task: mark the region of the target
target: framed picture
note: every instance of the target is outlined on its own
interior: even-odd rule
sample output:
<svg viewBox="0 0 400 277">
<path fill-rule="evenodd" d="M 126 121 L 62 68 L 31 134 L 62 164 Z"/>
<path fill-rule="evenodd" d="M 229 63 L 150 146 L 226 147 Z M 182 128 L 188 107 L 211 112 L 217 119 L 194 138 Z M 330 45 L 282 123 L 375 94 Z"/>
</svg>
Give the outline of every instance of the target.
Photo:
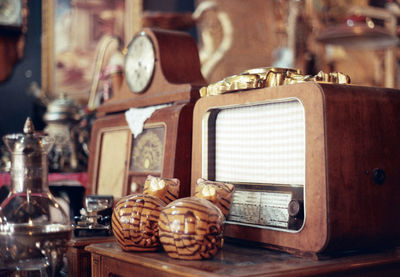
<svg viewBox="0 0 400 277">
<path fill-rule="evenodd" d="M 55 98 L 62 93 L 81 103 L 87 103 L 93 80 L 96 76 L 95 71 L 96 59 L 100 50 L 99 46 L 106 37 L 118 37 L 125 46 L 141 27 L 142 0 L 42 0 L 42 92 L 51 98 Z"/>
</svg>

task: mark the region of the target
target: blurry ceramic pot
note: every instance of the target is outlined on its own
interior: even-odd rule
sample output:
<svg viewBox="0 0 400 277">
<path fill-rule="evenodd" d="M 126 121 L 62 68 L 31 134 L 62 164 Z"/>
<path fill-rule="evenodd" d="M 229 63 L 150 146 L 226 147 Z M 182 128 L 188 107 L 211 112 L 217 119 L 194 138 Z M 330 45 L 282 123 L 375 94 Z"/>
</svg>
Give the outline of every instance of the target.
<svg viewBox="0 0 400 277">
<path fill-rule="evenodd" d="M 195 196 L 179 199 L 172 202 L 162 209 L 159 220 L 159 231 L 160 241 L 164 249 L 170 257 L 187 260 L 194 260 L 207 259 L 213 257 L 223 245 L 223 230 L 225 218 L 228 214 L 234 191 L 234 186 L 226 183 L 207 181 L 199 178 Z"/>
<path fill-rule="evenodd" d="M 141 194 L 135 194 L 124 197 L 118 202 L 114 208 L 112 218 L 112 229 L 118 243 L 123 250 L 128 251 L 154 251 L 160 247 L 158 232 L 158 221 L 161 210 L 168 203 L 176 199 L 179 194 L 179 187 L 180 183 L 178 179 L 170 179 L 148 176 L 144 185 L 144 192 Z"/>
</svg>

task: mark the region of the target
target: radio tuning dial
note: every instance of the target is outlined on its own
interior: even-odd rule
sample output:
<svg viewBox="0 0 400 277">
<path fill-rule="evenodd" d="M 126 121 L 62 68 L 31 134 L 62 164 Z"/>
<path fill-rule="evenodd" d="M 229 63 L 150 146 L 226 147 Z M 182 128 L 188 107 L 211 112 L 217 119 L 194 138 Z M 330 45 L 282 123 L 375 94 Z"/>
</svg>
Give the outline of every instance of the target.
<svg viewBox="0 0 400 277">
<path fill-rule="evenodd" d="M 288 212 L 291 217 L 299 218 L 304 218 L 304 214 L 303 201 L 301 201 L 293 199 L 293 200 L 290 201 L 288 205 Z"/>
<path fill-rule="evenodd" d="M 158 130 L 155 128 L 148 128 L 135 139 L 133 147 L 133 169 L 135 172 L 142 171 L 147 172 L 149 171 L 156 172 L 160 171 L 162 167 L 163 149 L 163 143 L 162 138 L 156 133 L 160 130 L 164 131 L 162 128 Z"/>
</svg>

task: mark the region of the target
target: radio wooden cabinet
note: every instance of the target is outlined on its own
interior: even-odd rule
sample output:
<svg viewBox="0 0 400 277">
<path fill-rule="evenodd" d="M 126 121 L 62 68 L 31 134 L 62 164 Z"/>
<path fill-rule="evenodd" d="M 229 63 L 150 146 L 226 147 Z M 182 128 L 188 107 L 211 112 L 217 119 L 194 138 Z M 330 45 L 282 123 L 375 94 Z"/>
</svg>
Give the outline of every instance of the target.
<svg viewBox="0 0 400 277">
<path fill-rule="evenodd" d="M 176 104 L 156 111 L 145 123 L 143 132 L 138 136 L 134 138 L 129 128 L 123 113 L 114 114 L 99 118 L 94 122 L 92 134 L 96 139 L 91 141 L 94 149 L 92 170 L 90 175 L 93 183 L 93 189 L 100 194 L 113 194 L 118 197 L 140 190 L 148 174 L 172 178 L 178 175 L 182 181 L 187 180 L 186 186 L 182 186 L 180 195 L 188 196 L 190 192 L 189 182 L 190 178 L 190 166 L 187 162 L 191 160 L 191 139 L 192 114 L 194 104 L 189 102 Z"/>
<path fill-rule="evenodd" d="M 92 150 L 89 162 L 89 181 L 93 190 L 102 193 L 113 194 L 116 198 L 135 192 L 140 192 L 147 175 L 152 175 L 167 178 L 179 178 L 181 183 L 180 197 L 190 196 L 191 153 L 193 112 L 194 104 L 199 97 L 199 89 L 206 84 L 200 72 L 200 64 L 196 43 L 190 35 L 182 32 L 152 29 L 144 29 L 133 38 L 128 47 L 128 51 L 125 57 L 125 73 L 120 89 L 116 91 L 111 99 L 97 108 L 97 118 L 93 124 L 91 143 Z M 162 108 L 156 110 L 143 122 L 143 132 L 134 136 L 131 131 L 125 118 L 125 111 L 132 109 L 139 111 L 146 108 L 158 108 L 162 104 Z M 136 116 L 132 121 L 141 122 L 137 118 L 142 116 Z"/>
<path fill-rule="evenodd" d="M 399 90 L 357 86 L 307 82 L 298 84 L 251 90 L 202 98 L 196 103 L 194 112 L 192 170 L 192 194 L 198 177 L 235 184 L 236 188 L 230 214 L 225 225 L 224 236 L 252 241 L 271 247 L 302 255 L 318 255 L 331 252 L 391 245 L 400 238 L 400 215 L 398 208 L 400 201 L 400 149 L 398 145 L 400 134 L 400 94 Z"/>
</svg>

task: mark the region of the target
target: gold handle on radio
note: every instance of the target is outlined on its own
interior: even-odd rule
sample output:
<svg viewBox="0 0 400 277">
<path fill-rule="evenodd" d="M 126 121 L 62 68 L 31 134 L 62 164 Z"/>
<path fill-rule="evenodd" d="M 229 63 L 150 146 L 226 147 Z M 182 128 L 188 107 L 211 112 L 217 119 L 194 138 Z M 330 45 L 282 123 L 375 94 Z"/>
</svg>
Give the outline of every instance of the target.
<svg viewBox="0 0 400 277">
<path fill-rule="evenodd" d="M 201 88 L 200 93 L 201 97 L 216 95 L 235 91 L 268 87 L 274 87 L 282 85 L 292 84 L 311 81 L 327 83 L 346 84 L 350 84 L 350 78 L 349 76 L 339 72 L 325 73 L 321 71 L 315 76 L 307 75 L 302 74 L 299 69 L 268 67 L 264 67 L 262 68 L 257 68 L 248 70 L 238 75 L 229 76 L 220 81 Z"/>
</svg>

